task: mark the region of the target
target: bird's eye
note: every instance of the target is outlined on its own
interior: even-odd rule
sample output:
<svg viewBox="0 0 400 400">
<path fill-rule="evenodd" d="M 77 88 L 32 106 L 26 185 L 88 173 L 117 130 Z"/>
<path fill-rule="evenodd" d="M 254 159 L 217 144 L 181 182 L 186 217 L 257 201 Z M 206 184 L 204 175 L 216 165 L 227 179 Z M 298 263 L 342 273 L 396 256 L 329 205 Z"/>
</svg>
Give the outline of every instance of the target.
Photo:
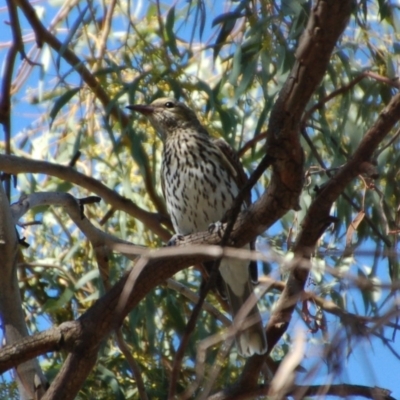
<svg viewBox="0 0 400 400">
<path fill-rule="evenodd" d="M 174 107 L 174 103 L 172 102 L 166 102 L 165 105 L 166 108 L 173 108 Z"/>
</svg>

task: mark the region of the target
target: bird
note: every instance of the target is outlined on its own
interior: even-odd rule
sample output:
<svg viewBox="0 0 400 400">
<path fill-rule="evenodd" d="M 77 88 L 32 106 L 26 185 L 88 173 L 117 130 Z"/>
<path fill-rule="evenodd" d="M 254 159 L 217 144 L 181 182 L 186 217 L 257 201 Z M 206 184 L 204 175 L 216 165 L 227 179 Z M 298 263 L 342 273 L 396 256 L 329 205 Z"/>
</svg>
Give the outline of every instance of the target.
<svg viewBox="0 0 400 400">
<path fill-rule="evenodd" d="M 163 150 L 161 166 L 161 186 L 176 235 L 181 236 L 208 230 L 210 225 L 219 223 L 232 206 L 235 198 L 246 181 L 247 177 L 236 153 L 225 140 L 212 138 L 205 127 L 201 124 L 194 111 L 183 103 L 173 98 L 159 98 L 148 104 L 140 104 L 128 105 L 127 108 L 144 115 L 159 134 L 163 143 Z M 220 263 L 219 272 L 224 284 L 232 318 L 235 317 L 247 299 L 253 292 L 252 278 L 254 274 L 249 268 L 249 260 L 224 259 Z M 255 323 L 236 333 L 235 338 L 239 354 L 245 357 L 249 357 L 255 354 L 266 354 L 268 347 L 260 313 L 256 304 L 248 313 L 247 317 Z"/>
</svg>

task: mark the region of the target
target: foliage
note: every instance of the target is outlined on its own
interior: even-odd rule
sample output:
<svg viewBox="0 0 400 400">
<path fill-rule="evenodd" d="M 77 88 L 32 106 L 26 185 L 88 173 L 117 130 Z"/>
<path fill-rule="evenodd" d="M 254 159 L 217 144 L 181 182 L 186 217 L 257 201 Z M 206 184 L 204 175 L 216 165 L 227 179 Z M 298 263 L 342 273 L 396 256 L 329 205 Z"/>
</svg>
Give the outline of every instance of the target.
<svg viewBox="0 0 400 400">
<path fill-rule="evenodd" d="M 311 1 L 229 1 L 225 9 L 216 2 L 197 1 L 157 2 L 94 1 L 70 1 L 65 2 L 35 3 L 35 10 L 41 21 L 63 45 L 57 53 L 46 44 L 39 48 L 34 26 L 19 13 L 26 57 L 17 62 L 12 82 L 12 136 L 9 141 L 12 154 L 67 166 L 80 151 L 73 168 L 95 179 L 144 210 L 158 214 L 169 228 L 159 183 L 159 173 L 162 144 L 146 120 L 133 115 L 129 125 L 114 117 L 113 109 L 136 103 L 147 103 L 160 96 L 172 95 L 183 100 L 193 108 L 214 137 L 222 137 L 241 153 L 241 161 L 250 174 L 264 156 L 265 136 L 270 112 L 293 66 L 300 37 L 304 33 L 312 5 Z M 360 141 L 398 89 L 400 12 L 395 2 L 359 0 L 346 29 L 337 44 L 322 82 L 310 100 L 300 126 L 305 157 L 305 179 L 300 201 L 301 210 L 288 212 L 274 227 L 259 237 L 258 248 L 267 258 L 258 266 L 278 280 L 286 271 L 279 269 L 288 257 L 312 200 L 327 180 L 350 159 Z M 389 283 L 398 284 L 400 272 L 397 257 L 400 151 L 397 133 L 387 137 L 375 153 L 374 160 L 378 178 L 360 174 L 337 201 L 331 213 L 338 220 L 321 237 L 313 262 L 314 271 L 307 289 L 322 299 L 330 300 L 342 310 L 367 317 L 383 317 L 394 305 L 394 293 Z M 18 272 L 27 324 L 31 333 L 78 318 L 106 291 L 98 269 L 93 247 L 61 207 L 50 206 L 31 209 L 23 221 L 41 221 L 40 225 L 18 227 L 19 234 L 30 246 L 21 252 Z M 170 383 L 173 360 L 194 304 L 166 285 L 154 289 L 124 321 L 122 331 L 131 353 L 140 367 L 149 398 L 165 398 Z M 80 391 L 79 399 L 108 399 L 136 399 L 138 392 L 131 369 L 112 334 L 100 349 L 96 366 Z M 122 239 L 151 248 L 161 247 L 166 241 L 139 220 L 120 209 L 111 209 L 107 201 L 84 206 L 86 217 L 105 231 Z M 45 173 L 18 174 L 16 187 L 11 190 L 11 203 L 25 192 L 68 192 L 78 199 L 93 194 L 85 184 L 78 185 Z M 338 336 L 336 325 L 341 322 L 318 302 L 296 311 L 312 331 L 306 334 L 323 349 Z M 178 393 L 194 381 L 197 344 L 222 329 L 222 323 L 204 310 L 188 346 L 179 378 Z M 66 49 L 71 50 L 96 78 L 110 99 L 106 105 L 85 83 L 79 70 L 66 62 Z M 244 364 L 233 348 L 218 377 L 215 387 L 223 387 L 236 380 Z M 57 373 L 67 354 L 54 352 L 41 357 L 41 365 L 50 381 Z M 110 258 L 110 282 L 115 283 L 132 264 L 127 258 L 115 253 Z M 179 273 L 173 278 L 196 292 L 200 284 L 200 274 L 193 268 Z M 296 333 L 291 329 L 270 355 L 277 362 L 284 358 Z M 281 291 L 274 287 L 259 303 L 266 320 Z M 271 179 L 271 173 L 268 169 L 253 190 L 253 201 L 261 196 Z M 355 345 L 350 333 L 340 356 L 342 364 Z M 216 363 L 216 349 L 210 349 L 206 361 L 206 377 Z M 382 327 L 373 333 L 386 345 L 393 331 Z M 217 308 L 222 308 L 213 294 L 206 299 Z M 360 283 L 361 279 L 378 284 L 374 288 Z M 333 367 L 329 355 L 323 355 L 329 368 Z M 320 375 L 327 371 L 323 365 L 318 365 Z M 0 147 L 6 152 L 6 137 Z M 392 322 L 392 330 L 397 331 L 397 323 Z"/>
</svg>

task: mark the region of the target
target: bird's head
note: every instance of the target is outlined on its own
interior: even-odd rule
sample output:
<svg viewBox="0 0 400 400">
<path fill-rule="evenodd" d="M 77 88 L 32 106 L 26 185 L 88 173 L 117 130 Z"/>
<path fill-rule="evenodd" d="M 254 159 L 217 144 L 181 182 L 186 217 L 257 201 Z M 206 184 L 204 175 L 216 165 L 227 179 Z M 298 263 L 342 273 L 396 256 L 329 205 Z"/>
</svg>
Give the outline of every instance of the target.
<svg viewBox="0 0 400 400">
<path fill-rule="evenodd" d="M 139 112 L 147 117 L 155 129 L 165 138 L 182 128 L 193 128 L 197 129 L 201 126 L 194 112 L 184 104 L 172 98 L 161 98 L 154 100 L 150 105 L 131 105 L 127 106 L 128 109 Z"/>
</svg>

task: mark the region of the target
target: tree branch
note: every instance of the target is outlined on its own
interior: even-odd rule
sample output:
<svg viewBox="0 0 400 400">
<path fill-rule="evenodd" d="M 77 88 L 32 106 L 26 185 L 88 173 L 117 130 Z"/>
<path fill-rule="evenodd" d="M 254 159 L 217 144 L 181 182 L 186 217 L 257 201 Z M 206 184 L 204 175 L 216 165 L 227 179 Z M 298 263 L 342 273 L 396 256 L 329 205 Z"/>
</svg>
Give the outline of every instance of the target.
<svg viewBox="0 0 400 400">
<path fill-rule="evenodd" d="M 377 387 L 371 387 L 359 385 L 343 384 L 339 384 L 337 385 L 321 385 L 305 386 L 295 385 L 292 390 L 288 391 L 287 395 L 296 397 L 296 392 L 301 391 L 304 396 L 319 396 L 322 394 L 342 397 L 353 396 L 361 396 L 370 399 L 397 400 L 390 395 L 390 391 Z M 226 394 L 222 392 L 217 393 L 209 397 L 208 400 L 242 400 L 253 399 L 260 396 L 267 395 L 269 390 L 269 385 L 264 385 L 249 391 L 239 390 L 236 393 Z"/>
<path fill-rule="evenodd" d="M 260 221 L 261 225 L 267 221 L 264 215 L 271 211 L 279 218 L 290 209 L 298 209 L 298 199 L 302 189 L 303 181 L 303 152 L 300 145 L 300 122 L 306 106 L 312 95 L 324 76 L 335 44 L 345 28 L 351 12 L 352 1 L 317 0 L 313 7 L 305 30 L 300 40 L 298 48 L 295 53 L 296 61 L 286 81 L 272 110 L 268 128 L 267 153 L 276 159 L 273 165 L 273 173 L 268 191 L 251 209 L 247 219 L 254 222 Z M 292 296 L 293 291 L 297 297 L 303 288 L 302 284 L 291 290 L 285 289 L 278 303 L 282 307 L 288 302 L 290 312 L 284 315 L 280 312 L 279 308 L 274 311 L 267 326 L 268 346 L 271 350 L 288 326 L 297 298 Z M 258 374 L 264 362 L 264 356 L 255 356 L 248 360 L 240 380 L 240 384 L 253 387 L 257 384 Z M 288 286 L 294 286 L 293 282 L 288 282 Z M 276 330 L 270 328 L 275 326 Z"/>
<path fill-rule="evenodd" d="M 18 245 L 17 233 L 14 224 L 8 200 L 2 185 L 0 183 L 0 272 L 2 277 L 0 280 L 0 312 L 6 343 L 11 345 L 29 335 L 22 306 L 17 275 Z M 36 359 L 32 360 L 19 364 L 15 369 L 21 399 L 27 400 L 43 394 L 47 386 L 47 382 Z"/>
<path fill-rule="evenodd" d="M 139 220 L 161 238 L 166 241 L 172 236 L 161 224 L 166 223 L 167 218 L 147 211 L 142 209 L 132 202 L 107 187 L 96 179 L 87 176 L 77 171 L 72 167 L 19 157 L 14 156 L 0 155 L 0 170 L 4 171 L 11 174 L 26 173 L 40 173 L 56 177 L 69 182 L 76 184 L 101 197 L 114 208 L 124 211 L 135 218 Z"/>
<path fill-rule="evenodd" d="M 34 8 L 27 0 L 18 0 L 18 5 L 31 25 L 35 33 L 39 48 L 42 42 L 47 44 L 65 59 L 77 72 L 93 92 L 98 100 L 102 103 L 104 109 L 108 110 L 113 119 L 122 126 L 124 133 L 130 128 L 131 122 L 125 113 L 122 112 L 116 103 L 111 102 L 110 98 L 99 82 L 95 77 L 86 67 L 76 54 L 67 47 L 66 47 L 50 32 L 46 29 L 37 16 Z M 144 168 L 146 175 L 144 180 L 147 192 L 152 200 L 158 211 L 162 214 L 167 215 L 164 203 L 159 197 L 156 192 L 149 172 L 150 168 L 147 164 Z"/>
<path fill-rule="evenodd" d="M 350 183 L 360 172 L 363 162 L 369 162 L 375 150 L 400 118 L 400 93 L 394 96 L 386 108 L 382 111 L 375 124 L 368 130 L 351 159 L 341 168 L 337 174 L 326 183 L 312 203 L 302 224 L 302 229 L 293 248 L 295 256 L 286 286 L 269 321 L 267 328 L 267 337 L 274 345 L 287 329 L 296 302 L 304 288 L 309 272 L 309 260 L 314 251 L 318 239 L 325 230 L 332 223 L 329 213 L 333 203 Z"/>
</svg>

